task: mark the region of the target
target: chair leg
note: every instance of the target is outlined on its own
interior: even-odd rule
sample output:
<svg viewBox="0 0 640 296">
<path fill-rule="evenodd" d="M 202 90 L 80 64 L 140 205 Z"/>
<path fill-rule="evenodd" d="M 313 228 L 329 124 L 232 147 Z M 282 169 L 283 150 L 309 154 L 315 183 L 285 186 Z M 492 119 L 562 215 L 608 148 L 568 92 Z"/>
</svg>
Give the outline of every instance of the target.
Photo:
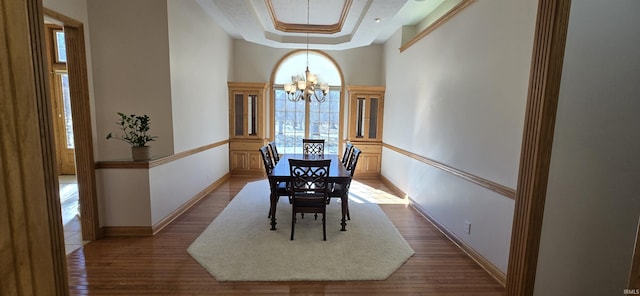
<svg viewBox="0 0 640 296">
<path fill-rule="evenodd" d="M 296 214 L 294 210 L 292 214 L 291 231 L 291 236 L 290 240 L 294 240 L 295 223 L 296 221 Z"/>
<path fill-rule="evenodd" d="M 322 213 L 323 232 L 323 240 L 326 241 L 326 218 L 325 220 L 326 211 Z"/>
<path fill-rule="evenodd" d="M 350 217 L 350 213 L 348 203 L 347 203 L 346 207 L 347 215 L 347 219 L 350 220 L 351 220 Z"/>
<path fill-rule="evenodd" d="M 271 213 L 273 209 L 271 207 L 271 205 L 268 213 L 268 218 L 271 218 Z M 276 197 L 276 205 L 279 201 L 279 197 L 280 196 Z"/>
<path fill-rule="evenodd" d="M 345 202 L 346 212 L 347 220 L 351 220 L 350 217 L 349 206 L 348 199 L 349 199 L 348 195 L 348 191 L 344 194 L 346 194 Z"/>
</svg>

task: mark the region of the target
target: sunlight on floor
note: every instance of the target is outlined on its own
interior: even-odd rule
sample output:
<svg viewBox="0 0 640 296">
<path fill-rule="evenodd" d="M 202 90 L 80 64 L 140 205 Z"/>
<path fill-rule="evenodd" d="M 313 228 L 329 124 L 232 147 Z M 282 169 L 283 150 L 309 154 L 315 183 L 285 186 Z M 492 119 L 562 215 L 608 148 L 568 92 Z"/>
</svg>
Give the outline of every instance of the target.
<svg viewBox="0 0 640 296">
<path fill-rule="evenodd" d="M 64 232 L 65 250 L 67 255 L 83 246 L 83 245 L 87 243 L 82 241 L 81 228 L 79 219 L 77 215 L 75 217 L 64 225 Z"/>
<path fill-rule="evenodd" d="M 360 182 L 353 180 L 350 187 L 349 192 L 350 201 L 357 203 L 365 203 L 388 204 L 402 204 L 406 205 L 410 203 L 408 199 L 399 197 L 391 193 L 374 188 Z"/>
<path fill-rule="evenodd" d="M 64 233 L 66 255 L 81 247 L 88 242 L 82 242 L 81 225 L 79 218 L 79 198 L 78 193 L 77 180 L 75 175 L 61 175 L 59 178 L 59 185 L 60 195 L 61 211 Z"/>
</svg>

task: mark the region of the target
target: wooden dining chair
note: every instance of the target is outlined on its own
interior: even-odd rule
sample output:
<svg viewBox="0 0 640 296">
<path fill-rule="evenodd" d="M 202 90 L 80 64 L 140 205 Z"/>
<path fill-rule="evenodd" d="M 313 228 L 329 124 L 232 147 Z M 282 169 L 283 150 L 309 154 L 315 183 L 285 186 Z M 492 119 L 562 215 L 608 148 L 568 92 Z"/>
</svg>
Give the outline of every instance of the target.
<svg viewBox="0 0 640 296">
<path fill-rule="evenodd" d="M 323 139 L 305 139 L 307 138 L 303 139 L 303 154 L 308 155 L 324 155 L 324 148 L 325 140 Z"/>
<path fill-rule="evenodd" d="M 331 184 L 331 188 L 327 202 L 328 204 L 332 198 L 339 198 L 345 203 L 347 220 L 350 220 L 350 216 L 348 204 L 348 195 L 351 181 L 352 181 L 357 164 L 359 157 L 362 151 L 356 147 L 353 147 L 351 155 L 349 162 L 346 167 L 351 177 L 348 181 L 344 184 L 335 183 Z"/>
<path fill-rule="evenodd" d="M 276 200 L 275 205 L 281 196 L 289 196 L 289 192 L 286 185 L 286 182 L 276 182 L 269 179 L 270 189 L 270 198 Z M 275 166 L 272 159 L 268 145 L 264 145 L 259 150 L 261 154 L 267 177 L 271 174 Z M 273 212 L 273 208 L 270 207 L 268 215 L 268 218 L 271 218 L 271 213 Z"/>
<path fill-rule="evenodd" d="M 329 191 L 329 185 L 327 181 L 331 160 L 311 160 L 289 159 L 290 172 L 291 178 L 288 186 L 292 207 L 291 240 L 294 239 L 295 226 L 297 213 L 307 213 L 322 214 L 323 238 L 326 242 L 326 208 Z"/>
<path fill-rule="evenodd" d="M 280 158 L 279 153 L 278 153 L 275 141 L 272 141 L 267 144 L 269 146 L 272 157 L 274 161 L 274 164 L 276 164 L 279 162 Z"/>
<path fill-rule="evenodd" d="M 354 148 L 353 144 L 349 143 L 347 143 L 345 147 L 345 150 L 341 161 L 342 163 L 345 167 L 347 166 L 351 156 L 353 148 Z"/>
</svg>

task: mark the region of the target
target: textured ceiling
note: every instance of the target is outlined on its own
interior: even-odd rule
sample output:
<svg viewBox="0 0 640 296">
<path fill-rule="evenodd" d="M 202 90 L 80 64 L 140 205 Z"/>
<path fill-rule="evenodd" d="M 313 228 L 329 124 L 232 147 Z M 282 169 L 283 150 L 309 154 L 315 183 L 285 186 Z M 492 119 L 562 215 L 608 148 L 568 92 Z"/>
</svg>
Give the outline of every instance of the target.
<svg viewBox="0 0 640 296">
<path fill-rule="evenodd" d="M 306 0 L 197 0 L 201 7 L 232 37 L 267 46 L 278 48 L 305 48 L 308 40 L 310 49 L 339 50 L 384 43 L 389 37 L 403 26 L 417 24 L 444 0 L 309 0 L 309 8 Z"/>
</svg>

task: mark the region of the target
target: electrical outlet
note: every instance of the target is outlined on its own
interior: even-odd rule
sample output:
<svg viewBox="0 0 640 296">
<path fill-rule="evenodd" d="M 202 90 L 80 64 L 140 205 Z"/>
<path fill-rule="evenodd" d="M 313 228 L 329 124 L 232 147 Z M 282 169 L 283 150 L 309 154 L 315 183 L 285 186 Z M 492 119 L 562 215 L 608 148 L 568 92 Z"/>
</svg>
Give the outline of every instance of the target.
<svg viewBox="0 0 640 296">
<path fill-rule="evenodd" d="M 467 235 L 470 235 L 471 222 L 467 220 L 465 220 L 464 231 Z"/>
</svg>

